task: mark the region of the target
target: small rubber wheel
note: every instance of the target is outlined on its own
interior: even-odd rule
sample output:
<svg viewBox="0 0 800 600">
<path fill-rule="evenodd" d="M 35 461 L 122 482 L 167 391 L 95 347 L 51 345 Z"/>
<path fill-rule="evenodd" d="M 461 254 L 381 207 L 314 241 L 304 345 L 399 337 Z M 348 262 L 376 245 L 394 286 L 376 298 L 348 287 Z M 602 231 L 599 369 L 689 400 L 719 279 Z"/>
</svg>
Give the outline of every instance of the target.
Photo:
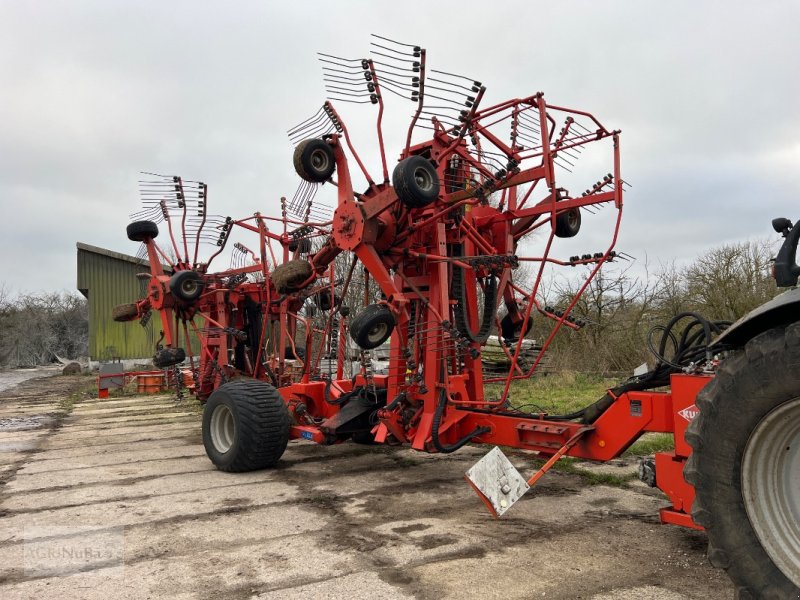
<svg viewBox="0 0 800 600">
<path fill-rule="evenodd" d="M 275 387 L 261 380 L 244 378 L 231 381 L 221 386 L 211 394 L 204 408 L 202 427 L 202 437 L 206 452 L 212 463 L 220 470 L 228 472 L 247 472 L 271 467 L 275 465 L 285 451 L 289 439 L 290 419 L 287 407 L 281 395 Z"/>
<path fill-rule="evenodd" d="M 152 221 L 137 221 L 129 224 L 126 229 L 127 237 L 132 241 L 139 242 L 143 242 L 157 237 L 159 232 L 157 224 Z"/>
<path fill-rule="evenodd" d="M 531 330 L 533 323 L 533 318 L 529 317 L 523 332 L 522 329 L 522 322 L 514 323 L 511 317 L 508 313 L 500 322 L 501 332 L 503 338 L 508 342 L 517 340 L 521 337 L 523 337 Z"/>
<path fill-rule="evenodd" d="M 422 208 L 434 202 L 438 197 L 440 188 L 439 177 L 432 163 L 428 160 L 421 156 L 415 155 L 400 161 L 394 169 L 392 177 L 392 183 L 400 201 L 409 208 Z"/>
<path fill-rule="evenodd" d="M 282 294 L 286 294 L 299 291 L 303 286 L 310 279 L 313 272 L 313 268 L 309 262 L 305 260 L 298 259 L 288 261 L 280 265 L 276 266 L 271 275 L 271 278 L 277 291 Z"/>
<path fill-rule="evenodd" d="M 328 311 L 341 304 L 341 297 L 335 294 L 332 299 L 329 289 L 328 291 L 322 291 L 315 295 L 315 303 L 318 308 L 323 311 Z"/>
<path fill-rule="evenodd" d="M 713 566 L 725 569 L 737 588 L 737 598 L 800 598 L 800 413 L 800 322 L 784 328 L 774 328 L 751 339 L 741 351 L 723 361 L 714 379 L 696 396 L 699 413 L 686 429 L 685 440 L 694 448 L 684 470 L 686 481 L 695 487 L 696 495 L 691 511 L 693 520 L 706 529 L 709 543 L 708 557 Z"/>
<path fill-rule="evenodd" d="M 390 310 L 385 305 L 373 304 L 363 309 L 350 323 L 350 335 L 354 342 L 360 347 L 367 350 L 375 348 L 381 345 L 390 337 L 395 325 L 395 320 Z"/>
<path fill-rule="evenodd" d="M 202 276 L 198 272 L 190 270 L 176 272 L 170 279 L 169 284 L 170 291 L 174 297 L 183 302 L 190 303 L 195 301 L 202 295 L 204 288 L 204 282 Z"/>
<path fill-rule="evenodd" d="M 581 225 L 581 214 L 579 208 L 572 208 L 560 214 L 556 218 L 555 236 L 562 238 L 570 238 L 575 236 L 580 231 Z"/>
<path fill-rule="evenodd" d="M 112 319 L 117 322 L 126 322 L 134 320 L 138 318 L 138 311 L 136 303 L 127 303 L 115 306 L 112 310 Z"/>
<path fill-rule="evenodd" d="M 173 348 L 169 347 L 157 351 L 152 360 L 153 364 L 158 368 L 164 368 L 176 365 L 182 363 L 186 358 L 186 354 L 184 349 L 180 347 Z"/>
<path fill-rule="evenodd" d="M 333 175 L 336 166 L 334 152 L 330 145 L 320 138 L 313 138 L 302 141 L 295 149 L 293 157 L 294 168 L 299 176 L 306 181 L 317 183 L 327 181 Z"/>
</svg>

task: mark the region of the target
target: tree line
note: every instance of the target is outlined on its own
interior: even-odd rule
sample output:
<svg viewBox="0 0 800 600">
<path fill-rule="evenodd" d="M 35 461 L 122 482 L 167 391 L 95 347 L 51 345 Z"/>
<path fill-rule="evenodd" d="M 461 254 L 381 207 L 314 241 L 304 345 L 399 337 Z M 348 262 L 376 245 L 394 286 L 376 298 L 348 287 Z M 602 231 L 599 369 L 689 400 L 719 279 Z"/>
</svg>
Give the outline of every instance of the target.
<svg viewBox="0 0 800 600">
<path fill-rule="evenodd" d="M 721 245 L 705 253 L 686 266 L 678 267 L 674 263 L 660 266 L 655 272 L 637 276 L 631 275 L 631 268 L 615 263 L 600 271 L 575 305 L 571 314 L 586 321 L 587 325 L 578 331 L 565 331 L 555 338 L 550 358 L 552 367 L 607 375 L 627 373 L 647 360 L 652 367 L 654 359 L 647 346 L 647 335 L 654 326 L 664 325 L 677 314 L 692 311 L 714 321 L 734 321 L 780 293 L 770 271 L 775 250 L 769 242 L 762 240 Z M 572 280 L 559 280 L 551 283 L 545 294 L 548 302 L 553 306 L 565 308 L 577 290 L 579 284 Z M 531 336 L 541 339 L 549 333 L 552 323 L 539 318 Z"/>
<path fill-rule="evenodd" d="M 88 311 L 86 298 L 76 293 L 60 292 L 44 292 L 23 294 L 13 297 L 5 286 L 0 285 L 0 367 L 29 367 L 52 363 L 62 359 L 74 359 L 88 356 Z"/>
</svg>

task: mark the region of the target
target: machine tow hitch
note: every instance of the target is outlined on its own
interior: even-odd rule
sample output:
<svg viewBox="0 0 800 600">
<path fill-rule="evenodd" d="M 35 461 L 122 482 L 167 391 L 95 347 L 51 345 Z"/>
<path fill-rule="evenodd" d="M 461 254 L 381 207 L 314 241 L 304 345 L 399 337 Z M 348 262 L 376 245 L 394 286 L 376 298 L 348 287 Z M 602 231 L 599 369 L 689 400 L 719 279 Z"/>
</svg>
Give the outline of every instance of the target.
<svg viewBox="0 0 800 600">
<path fill-rule="evenodd" d="M 464 476 L 495 518 L 502 515 L 547 473 L 554 464 L 560 459 L 587 433 L 594 430 L 594 426 L 590 425 L 579 429 L 526 481 L 499 448 L 495 447 L 467 471 Z"/>
</svg>

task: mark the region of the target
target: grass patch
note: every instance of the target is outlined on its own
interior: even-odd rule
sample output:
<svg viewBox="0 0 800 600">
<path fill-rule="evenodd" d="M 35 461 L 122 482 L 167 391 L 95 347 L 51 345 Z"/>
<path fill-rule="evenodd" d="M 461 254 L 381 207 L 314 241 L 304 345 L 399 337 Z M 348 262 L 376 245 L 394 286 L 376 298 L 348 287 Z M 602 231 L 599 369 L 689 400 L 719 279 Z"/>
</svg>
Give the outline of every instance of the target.
<svg viewBox="0 0 800 600">
<path fill-rule="evenodd" d="M 75 404 L 80 401 L 92 397 L 96 395 L 97 385 L 95 380 L 93 377 L 91 380 L 84 382 L 76 389 L 60 400 L 57 405 L 58 410 L 68 415 L 73 409 Z"/>
<path fill-rule="evenodd" d="M 664 452 L 674 450 L 674 438 L 673 434 L 667 433 L 647 433 L 631 446 L 622 456 L 647 456 L 655 454 L 657 452 Z"/>
<path fill-rule="evenodd" d="M 608 473 L 601 473 L 579 467 L 580 460 L 572 457 L 563 457 L 552 466 L 551 470 L 579 476 L 591 485 L 605 485 L 617 487 L 626 487 L 628 482 L 638 477 L 635 473 L 631 473 L 624 475 L 619 475 Z M 543 459 L 537 459 L 533 461 L 533 469 L 539 469 L 546 461 Z"/>
<path fill-rule="evenodd" d="M 527 412 L 546 412 L 552 414 L 566 414 L 579 410 L 601 398 L 609 388 L 617 384 L 617 380 L 589 374 L 570 372 L 562 372 L 535 377 L 531 379 L 513 381 L 509 393 L 509 399 L 512 406 Z M 503 384 L 492 383 L 485 386 L 486 398 L 497 399 L 502 395 Z"/>
</svg>

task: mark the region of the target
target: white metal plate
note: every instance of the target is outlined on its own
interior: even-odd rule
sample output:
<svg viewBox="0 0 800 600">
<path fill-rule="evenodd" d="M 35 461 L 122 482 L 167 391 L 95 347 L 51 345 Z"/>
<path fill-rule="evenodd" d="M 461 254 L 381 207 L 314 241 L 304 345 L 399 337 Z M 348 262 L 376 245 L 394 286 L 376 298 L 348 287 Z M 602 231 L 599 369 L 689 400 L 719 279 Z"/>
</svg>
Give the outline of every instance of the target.
<svg viewBox="0 0 800 600">
<path fill-rule="evenodd" d="M 495 447 L 470 468 L 466 473 L 466 477 L 494 511 L 495 515 L 499 517 L 503 514 L 528 491 L 529 487 L 526 480 L 511 463 L 498 447 Z"/>
</svg>

